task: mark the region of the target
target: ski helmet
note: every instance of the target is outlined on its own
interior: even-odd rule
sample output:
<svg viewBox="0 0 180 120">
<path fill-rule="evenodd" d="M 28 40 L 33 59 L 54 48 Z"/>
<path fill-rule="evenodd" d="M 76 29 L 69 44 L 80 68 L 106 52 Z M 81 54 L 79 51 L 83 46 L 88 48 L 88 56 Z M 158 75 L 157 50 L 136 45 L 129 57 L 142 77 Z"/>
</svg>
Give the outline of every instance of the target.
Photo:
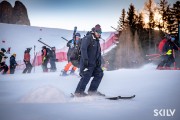
<svg viewBox="0 0 180 120">
<path fill-rule="evenodd" d="M 175 41 L 175 37 L 172 35 L 171 34 L 170 38 L 173 43 Z"/>
<path fill-rule="evenodd" d="M 81 37 L 80 33 L 76 33 L 75 36 Z"/>
</svg>

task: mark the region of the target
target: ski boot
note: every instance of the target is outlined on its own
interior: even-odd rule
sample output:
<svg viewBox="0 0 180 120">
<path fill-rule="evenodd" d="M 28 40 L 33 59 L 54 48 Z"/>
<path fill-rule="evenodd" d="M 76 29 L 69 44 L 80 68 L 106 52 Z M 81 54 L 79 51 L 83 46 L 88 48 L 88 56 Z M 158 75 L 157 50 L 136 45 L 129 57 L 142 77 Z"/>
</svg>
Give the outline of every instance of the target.
<svg viewBox="0 0 180 120">
<path fill-rule="evenodd" d="M 75 71 L 73 70 L 71 70 L 70 73 L 70 75 L 75 75 Z"/>
<path fill-rule="evenodd" d="M 88 91 L 88 95 L 93 96 L 104 96 L 106 95 L 98 91 Z"/>
<path fill-rule="evenodd" d="M 67 72 L 63 70 L 62 69 L 60 76 L 68 76 Z"/>
<path fill-rule="evenodd" d="M 75 92 L 74 95 L 76 97 L 83 97 L 88 96 L 88 94 L 84 92 Z"/>
</svg>

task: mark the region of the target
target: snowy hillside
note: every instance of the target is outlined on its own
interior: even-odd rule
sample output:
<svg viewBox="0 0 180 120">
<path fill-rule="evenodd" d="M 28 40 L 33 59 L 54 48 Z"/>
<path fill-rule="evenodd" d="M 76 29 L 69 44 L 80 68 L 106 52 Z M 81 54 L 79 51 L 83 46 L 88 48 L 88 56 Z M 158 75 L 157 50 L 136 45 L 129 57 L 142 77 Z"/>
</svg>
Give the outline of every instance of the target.
<svg viewBox="0 0 180 120">
<path fill-rule="evenodd" d="M 154 70 L 156 66 L 151 64 L 145 66 L 140 69 L 122 69 L 114 71 L 104 71 L 104 77 L 100 86 L 98 90 L 104 93 L 108 96 L 115 96 L 120 95 L 124 96 L 131 95 L 135 94 L 137 96 L 131 100 L 126 100 L 112 101 L 97 97 L 74 98 L 70 98 L 70 93 L 74 92 L 80 78 L 77 76 L 66 76 L 68 77 L 59 76 L 61 70 L 64 66 L 66 62 L 61 62 L 63 63 L 58 63 L 58 72 L 52 73 L 41 73 L 41 67 L 36 67 L 36 73 L 26 74 L 21 74 L 22 71 L 18 71 L 13 75 L 0 75 L 0 118 L 2 120 L 76 120 L 144 120 L 177 120 L 180 116 L 179 92 L 180 88 L 179 89 L 180 80 L 179 71 L 170 71 L 166 70 L 164 71 Z M 176 110 L 173 117 L 168 117 L 154 116 L 154 109 L 174 109 Z"/>
<path fill-rule="evenodd" d="M 78 71 L 76 71 L 76 75 L 70 75 L 66 77 L 60 76 L 60 72 L 64 67 L 67 62 L 57 62 L 57 72 L 53 72 L 43 73 L 41 66 L 37 66 L 33 69 L 31 74 L 22 74 L 22 70 L 15 71 L 15 74 L 0 75 L 0 120 L 179 120 L 180 116 L 180 105 L 179 101 L 180 95 L 179 93 L 180 89 L 180 70 L 155 70 L 156 66 L 152 64 L 148 64 L 139 69 L 121 69 L 113 71 L 104 71 L 104 76 L 102 81 L 98 90 L 108 96 L 127 96 L 135 94 L 136 98 L 129 100 L 124 100 L 112 101 L 99 97 L 94 97 L 90 96 L 82 98 L 71 98 L 69 93 L 74 93 L 75 90 L 80 78 L 78 75 Z M 22 26 L 16 25 L 0 24 L 0 39 L 1 41 L 5 40 L 5 44 L 1 42 L 0 47 L 6 47 L 4 48 L 12 47 L 11 53 L 17 53 L 17 59 L 23 59 L 24 50 L 28 47 L 32 47 L 36 44 L 36 51 L 40 51 L 42 44 L 36 41 L 40 38 L 45 42 L 51 46 L 56 46 L 58 50 L 62 48 L 66 45 L 66 41 L 62 40 L 61 37 L 62 36 L 68 39 L 72 39 L 72 31 L 59 29 L 54 29 L 34 27 Z M 103 33 L 102 36 L 105 39 L 109 37 L 110 33 Z M 156 117 L 154 110 L 161 111 Z M 86 32 L 81 32 L 82 36 Z M 112 45 L 108 50 L 112 49 Z M 89 84 L 86 89 L 87 92 Z M 33 51 L 31 53 L 33 57 Z"/>
<path fill-rule="evenodd" d="M 40 51 L 43 45 L 44 44 L 39 43 L 37 39 L 42 38 L 42 41 L 49 45 L 53 47 L 54 45 L 57 49 L 61 49 L 66 46 L 67 41 L 64 40 L 60 37 L 63 37 L 69 40 L 73 38 L 72 37 L 73 31 L 71 30 L 60 29 L 48 28 L 39 27 L 25 26 L 20 25 L 6 24 L 0 23 L 0 48 L 4 47 L 6 49 L 10 47 L 11 47 L 11 53 L 16 53 L 17 55 L 17 60 L 23 60 L 23 55 L 26 48 L 32 47 L 36 46 L 36 52 Z M 108 32 L 103 32 L 102 34 L 102 38 L 106 40 L 110 35 L 112 33 Z M 87 33 L 87 31 L 77 31 L 80 32 L 82 37 Z M 31 55 L 32 56 L 34 56 L 34 52 L 32 48 Z M 1 42 L 4 41 L 5 41 L 5 43 Z M 103 42 L 101 39 L 101 43 Z M 78 28 L 76 29 L 78 30 Z"/>
</svg>

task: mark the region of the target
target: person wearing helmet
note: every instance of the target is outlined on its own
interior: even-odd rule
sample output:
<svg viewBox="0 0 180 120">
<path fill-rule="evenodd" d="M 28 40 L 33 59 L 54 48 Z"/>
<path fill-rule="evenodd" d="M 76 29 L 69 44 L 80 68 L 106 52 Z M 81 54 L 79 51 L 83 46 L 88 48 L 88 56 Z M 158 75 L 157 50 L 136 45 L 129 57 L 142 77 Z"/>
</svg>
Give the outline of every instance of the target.
<svg viewBox="0 0 180 120">
<path fill-rule="evenodd" d="M 32 67 L 33 67 L 30 61 L 30 52 L 31 48 L 27 48 L 24 53 L 24 62 L 26 66 L 26 67 L 23 71 L 23 73 L 31 73 Z"/>
<path fill-rule="evenodd" d="M 9 57 L 5 56 L 5 54 L 6 50 L 3 48 L 1 48 L 0 53 L 0 72 L 3 71 L 2 75 L 3 74 L 6 74 L 8 70 L 8 66 L 5 64 L 5 60 Z"/>
<path fill-rule="evenodd" d="M 74 74 L 75 70 L 76 72 L 77 67 L 73 65 L 72 60 L 74 58 L 72 58 L 74 50 L 79 47 L 77 46 L 80 44 L 78 44 L 81 38 L 81 37 L 80 33 L 76 33 L 75 36 L 75 40 L 73 39 L 69 41 L 68 40 L 67 47 L 69 47 L 67 54 L 68 62 L 64 68 L 61 72 L 62 72 L 62 76 L 64 76 L 69 75 L 67 73 L 71 67 L 70 74 Z"/>
<path fill-rule="evenodd" d="M 175 50 L 178 50 L 178 47 L 174 44 L 175 38 L 173 35 L 167 35 L 166 37 L 167 41 L 164 45 L 162 51 L 162 59 L 160 63 L 158 64 L 157 69 L 163 69 L 164 66 L 165 68 L 166 69 L 170 69 L 170 66 L 173 65 L 171 64 L 175 62 L 174 53 Z"/>
<path fill-rule="evenodd" d="M 16 59 L 16 54 L 14 53 L 10 58 L 10 74 L 14 74 L 17 64 L 18 65 L 15 59 Z"/>
<path fill-rule="evenodd" d="M 87 85 L 91 78 L 92 76 L 93 78 L 90 85 L 90 86 L 88 90 L 88 95 L 92 95 L 99 96 L 106 96 L 98 91 L 97 90 L 101 82 L 103 75 L 103 71 L 101 67 L 101 49 L 99 39 L 101 36 L 102 30 L 101 32 L 101 27 L 98 23 L 92 30 L 92 32 L 84 37 L 81 42 L 81 49 L 80 66 L 80 74 L 81 78 L 79 82 L 75 91 L 75 96 L 79 97 L 86 96 L 87 94 L 85 91 Z"/>
</svg>

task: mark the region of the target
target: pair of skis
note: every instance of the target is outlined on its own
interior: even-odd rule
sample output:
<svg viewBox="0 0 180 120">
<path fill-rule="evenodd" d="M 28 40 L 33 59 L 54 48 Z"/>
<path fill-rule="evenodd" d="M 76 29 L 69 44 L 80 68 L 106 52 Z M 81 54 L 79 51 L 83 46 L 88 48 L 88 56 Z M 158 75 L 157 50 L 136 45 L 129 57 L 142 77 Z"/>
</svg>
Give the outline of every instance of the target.
<svg viewBox="0 0 180 120">
<path fill-rule="evenodd" d="M 116 100 L 125 99 L 123 100 L 127 99 L 126 100 L 135 98 L 136 95 L 131 95 L 133 96 L 116 96 L 112 97 L 102 96 L 104 98 L 110 100 Z M 71 95 L 72 98 L 76 97 L 72 92 Z M 85 95 L 84 97 L 86 97 Z M 88 96 L 88 95 L 87 94 L 87 96 Z"/>
</svg>

